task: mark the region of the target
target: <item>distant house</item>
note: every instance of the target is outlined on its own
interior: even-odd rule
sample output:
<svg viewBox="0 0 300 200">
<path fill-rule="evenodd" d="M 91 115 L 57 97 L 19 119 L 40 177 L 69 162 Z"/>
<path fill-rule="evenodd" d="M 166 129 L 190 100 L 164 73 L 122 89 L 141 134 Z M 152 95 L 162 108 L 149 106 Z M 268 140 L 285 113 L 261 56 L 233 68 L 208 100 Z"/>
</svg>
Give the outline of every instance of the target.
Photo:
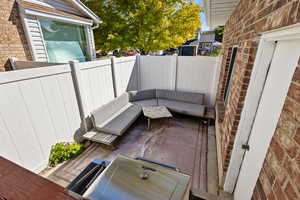
<svg viewBox="0 0 300 200">
<path fill-rule="evenodd" d="M 196 56 L 198 52 L 198 45 L 199 41 L 196 37 L 196 39 L 192 39 L 187 41 L 182 45 L 179 48 L 179 55 L 182 56 Z"/>
<path fill-rule="evenodd" d="M 0 52 L 0 71 L 4 71 L 8 67 L 7 62 L 8 58 L 14 57 L 20 60 L 25 60 L 43 62 L 67 62 L 71 60 L 87 61 L 95 58 L 95 49 L 93 33 L 93 27 L 100 23 L 100 19 L 89 9 L 82 3 L 78 0 L 19 0 L 15 1 L 0 1 L 0 8 L 4 11 L 0 19 L 1 48 L 6 50 Z"/>
<path fill-rule="evenodd" d="M 179 55 L 186 56 L 194 56 L 201 52 L 210 53 L 216 48 L 214 45 L 216 43 L 215 34 L 213 31 L 203 32 L 199 32 L 202 30 L 198 29 L 196 37 L 197 38 L 186 41 L 179 49 Z"/>
<path fill-rule="evenodd" d="M 200 53 L 201 51 L 212 52 L 213 50 L 213 44 L 216 42 L 215 37 L 215 33 L 211 32 L 202 32 L 200 36 L 200 39 L 198 45 L 199 45 L 199 49 Z"/>
</svg>

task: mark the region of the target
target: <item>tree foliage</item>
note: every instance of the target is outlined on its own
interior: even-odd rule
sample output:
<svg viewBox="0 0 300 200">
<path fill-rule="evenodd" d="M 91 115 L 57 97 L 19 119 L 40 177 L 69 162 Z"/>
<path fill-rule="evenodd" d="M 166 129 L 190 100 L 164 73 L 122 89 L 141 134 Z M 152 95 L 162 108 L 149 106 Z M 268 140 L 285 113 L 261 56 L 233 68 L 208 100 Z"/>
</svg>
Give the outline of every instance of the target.
<svg viewBox="0 0 300 200">
<path fill-rule="evenodd" d="M 221 42 L 223 41 L 224 27 L 225 26 L 220 26 L 218 27 L 214 30 L 216 35 L 216 41 Z"/>
<path fill-rule="evenodd" d="M 200 6 L 191 1 L 189 2 L 182 0 L 84 0 L 83 2 L 100 17 L 103 22 L 99 26 L 99 28 L 94 30 L 95 37 L 95 41 L 97 49 L 108 50 L 120 49 L 124 50 L 131 49 L 139 49 L 146 52 L 178 47 L 187 40 L 195 37 L 195 31 L 201 26 L 199 14 L 201 10 Z"/>
</svg>

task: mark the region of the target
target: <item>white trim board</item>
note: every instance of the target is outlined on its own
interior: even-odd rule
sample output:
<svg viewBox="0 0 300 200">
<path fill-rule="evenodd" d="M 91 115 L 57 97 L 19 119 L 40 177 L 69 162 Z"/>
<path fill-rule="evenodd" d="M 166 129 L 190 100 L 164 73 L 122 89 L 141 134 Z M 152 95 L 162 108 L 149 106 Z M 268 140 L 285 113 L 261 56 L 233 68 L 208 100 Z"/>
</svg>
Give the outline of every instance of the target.
<svg viewBox="0 0 300 200">
<path fill-rule="evenodd" d="M 80 1 L 78 0 L 65 0 L 70 3 L 83 14 L 86 16 L 90 17 L 96 24 L 101 23 L 101 21 L 98 16 L 94 13 Z M 55 8 L 47 3 L 37 0 L 25 0 L 25 1 L 36 4 L 52 8 Z"/>
<path fill-rule="evenodd" d="M 241 167 L 243 162 L 244 150 L 241 149 L 241 145 L 246 143 L 250 135 L 252 125 L 255 119 L 256 108 L 258 107 L 258 103 L 261 96 L 261 92 L 265 82 L 263 78 L 266 74 L 269 66 L 268 62 L 268 58 L 272 53 L 275 40 L 276 41 L 283 41 L 296 39 L 300 39 L 300 24 L 298 24 L 276 30 L 270 31 L 263 34 L 260 43 L 258 50 L 251 77 L 250 82 L 246 96 L 244 107 L 242 112 L 241 119 L 236 136 L 231 158 L 224 186 L 225 191 L 231 192 L 233 191 L 237 181 L 238 175 L 241 176 L 238 171 Z M 270 133 L 268 132 L 266 133 L 270 136 L 265 138 L 266 139 L 263 143 L 259 143 L 261 148 L 261 153 L 255 157 L 254 165 L 257 166 L 256 170 L 252 176 L 252 180 L 247 183 L 247 189 L 250 191 L 244 191 L 242 192 L 251 196 L 259 175 L 262 166 L 271 140 L 274 133 L 274 131 Z M 251 93 L 255 88 L 259 90 L 258 93 Z M 279 109 L 278 119 L 281 111 L 281 109 Z M 290 82 L 290 77 L 285 78 Z M 282 102 L 283 103 L 285 98 L 283 97 Z M 249 196 L 242 199 L 248 199 Z"/>
<path fill-rule="evenodd" d="M 52 19 L 54 19 L 58 21 L 67 22 L 75 24 L 85 25 L 92 26 L 94 21 L 86 19 L 81 19 L 70 17 L 68 16 L 51 13 L 39 10 L 30 8 L 24 8 L 23 6 L 24 12 L 26 15 L 30 15 L 47 18 Z"/>
<path fill-rule="evenodd" d="M 224 185 L 224 190 L 231 193 L 233 192 L 238 177 L 240 166 L 242 162 L 245 151 L 241 149 L 242 144 L 247 144 L 248 139 L 259 102 L 259 101 L 264 84 L 266 75 L 269 67 L 269 63 L 271 62 L 275 46 L 273 42 L 266 42 L 262 39 L 261 39 L 255 61 L 253 70 L 251 75 L 251 79 L 249 85 L 245 99 L 244 107 L 242 111 L 241 117 L 236 136 L 228 169 Z"/>
<path fill-rule="evenodd" d="M 300 48 L 300 39 L 298 40 L 283 40 L 279 41 L 275 51 L 274 56 L 262 95 L 261 99 L 253 125 L 249 141 L 250 150 L 246 152 L 240 172 L 234 193 L 235 199 L 241 199 L 250 200 L 258 179 L 273 136 L 275 132 L 282 110 L 292 79 L 294 73 L 298 63 Z"/>
<path fill-rule="evenodd" d="M 0 85 L 5 84 L 10 82 L 14 82 L 31 79 L 48 76 L 52 76 L 57 74 L 70 73 L 71 73 L 71 70 L 69 64 L 63 64 L 65 65 L 60 65 L 45 67 L 25 69 L 26 70 L 18 70 L 5 72 L 1 72 L 0 75 Z"/>
</svg>

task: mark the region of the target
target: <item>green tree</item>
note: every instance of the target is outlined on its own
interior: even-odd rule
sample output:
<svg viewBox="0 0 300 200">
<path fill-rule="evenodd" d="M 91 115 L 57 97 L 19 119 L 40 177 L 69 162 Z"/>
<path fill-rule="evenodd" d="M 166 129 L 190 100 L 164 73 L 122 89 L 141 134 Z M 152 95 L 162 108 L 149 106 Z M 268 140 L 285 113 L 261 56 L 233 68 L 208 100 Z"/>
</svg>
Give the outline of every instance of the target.
<svg viewBox="0 0 300 200">
<path fill-rule="evenodd" d="M 195 32 L 201 25 L 199 14 L 201 10 L 200 6 L 194 3 L 193 1 L 189 2 L 182 0 L 84 0 L 83 2 L 101 18 L 103 22 L 99 26 L 99 28 L 94 31 L 96 47 L 97 49 L 108 50 L 120 49 L 124 50 L 133 49 L 138 49 L 146 53 L 153 51 L 177 47 L 186 41 L 195 37 Z"/>
<path fill-rule="evenodd" d="M 224 41 L 223 40 L 224 26 L 220 26 L 218 27 L 214 30 L 216 35 L 216 41 L 220 42 Z"/>
</svg>

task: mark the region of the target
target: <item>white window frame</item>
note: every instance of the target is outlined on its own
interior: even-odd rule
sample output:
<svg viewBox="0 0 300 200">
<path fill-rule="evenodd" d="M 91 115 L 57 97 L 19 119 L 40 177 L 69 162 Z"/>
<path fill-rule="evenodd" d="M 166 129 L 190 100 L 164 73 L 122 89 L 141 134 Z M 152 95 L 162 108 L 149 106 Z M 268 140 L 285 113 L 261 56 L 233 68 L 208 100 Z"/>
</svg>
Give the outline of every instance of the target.
<svg viewBox="0 0 300 200">
<path fill-rule="evenodd" d="M 69 23 L 65 21 L 59 21 L 61 22 L 69 24 L 79 25 L 83 26 L 85 37 L 87 45 L 86 48 L 86 52 L 89 60 L 94 60 L 93 55 L 93 47 L 92 49 L 90 38 L 91 40 L 91 35 L 89 34 L 89 30 L 88 30 L 90 27 L 86 25 L 80 24 Z M 43 17 L 37 17 L 37 19 L 41 33 L 42 38 L 44 46 L 45 49 L 48 62 L 50 62 L 49 60 L 48 51 L 46 47 L 43 32 L 40 23 L 40 19 L 45 18 Z M 59 20 L 52 19 L 51 20 L 57 21 Z M 47 18 L 45 19 L 50 19 L 48 18 Z"/>
<path fill-rule="evenodd" d="M 224 102 L 226 106 L 228 99 L 231 87 L 233 74 L 235 69 L 235 63 L 237 56 L 239 46 L 237 45 L 233 45 L 235 46 L 232 46 L 231 58 L 230 59 L 228 71 L 227 78 L 225 84 L 224 91 Z M 230 67 L 233 61 L 233 52 L 236 47 L 237 51 L 236 54 L 234 58 L 234 62 L 232 66 L 232 70 L 230 74 Z M 226 86 L 228 80 L 228 83 L 227 90 L 226 90 Z M 226 91 L 226 94 L 225 92 Z"/>
<path fill-rule="evenodd" d="M 95 55 L 95 48 L 91 46 L 95 43 L 92 41 L 93 37 L 89 31 L 88 30 L 93 24 L 93 20 L 75 18 L 67 16 L 51 13 L 48 12 L 35 9 L 22 7 L 23 6 L 19 6 L 20 12 L 20 16 L 22 21 L 23 27 L 27 41 L 28 41 L 29 47 L 34 61 L 39 61 L 37 57 L 35 52 L 32 38 L 29 28 L 26 24 L 24 19 L 29 15 L 34 16 L 36 17 L 38 22 L 41 35 L 42 35 L 43 43 L 45 49 L 45 53 L 47 58 L 47 62 L 49 62 L 49 59 L 48 54 L 40 25 L 39 18 L 47 18 L 53 20 L 71 24 L 80 25 L 84 26 L 85 34 L 86 32 L 87 48 L 87 53 L 88 53 L 91 60 L 95 59 L 94 53 Z"/>
<path fill-rule="evenodd" d="M 34 16 L 47 18 L 68 23 L 70 23 L 84 25 L 92 26 L 93 25 L 93 21 L 88 19 L 75 18 L 73 17 L 57 14 L 48 12 L 35 9 L 29 8 L 24 8 L 24 14 L 27 15 L 32 15 Z"/>
</svg>

